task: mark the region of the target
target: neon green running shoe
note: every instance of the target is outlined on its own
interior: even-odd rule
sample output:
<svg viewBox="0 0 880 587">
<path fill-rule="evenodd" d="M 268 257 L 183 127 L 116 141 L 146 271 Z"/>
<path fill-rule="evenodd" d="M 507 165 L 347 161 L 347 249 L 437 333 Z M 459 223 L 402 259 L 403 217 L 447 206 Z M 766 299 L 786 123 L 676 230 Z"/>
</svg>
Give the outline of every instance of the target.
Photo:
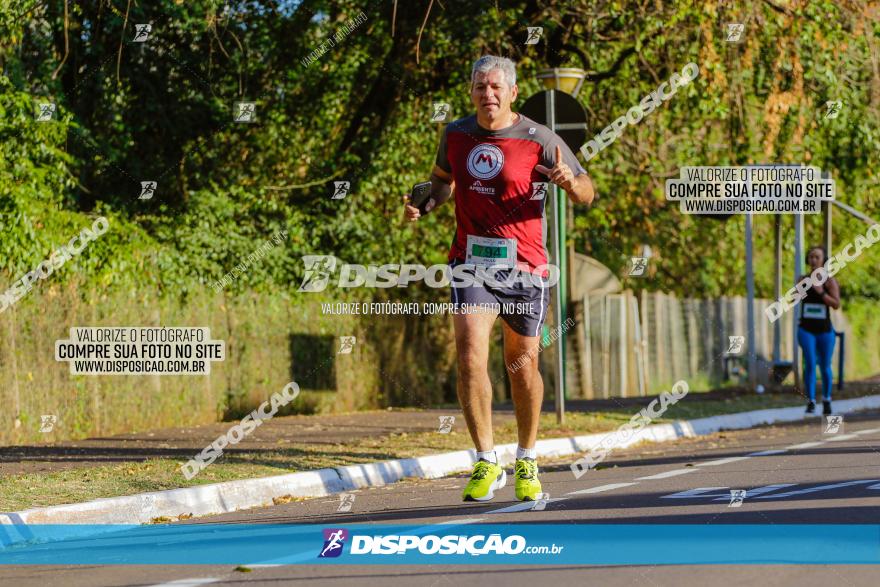
<svg viewBox="0 0 880 587">
<path fill-rule="evenodd" d="M 535 460 L 527 458 L 523 459 L 517 459 L 515 463 L 515 491 L 517 499 L 523 501 L 535 501 L 542 492 L 542 487 L 537 477 L 538 473 L 538 468 Z"/>
<path fill-rule="evenodd" d="M 506 473 L 501 466 L 482 460 L 480 460 L 475 463 L 471 477 L 463 492 L 463 501 L 488 501 L 493 499 L 495 491 L 502 488 L 506 485 Z"/>
</svg>

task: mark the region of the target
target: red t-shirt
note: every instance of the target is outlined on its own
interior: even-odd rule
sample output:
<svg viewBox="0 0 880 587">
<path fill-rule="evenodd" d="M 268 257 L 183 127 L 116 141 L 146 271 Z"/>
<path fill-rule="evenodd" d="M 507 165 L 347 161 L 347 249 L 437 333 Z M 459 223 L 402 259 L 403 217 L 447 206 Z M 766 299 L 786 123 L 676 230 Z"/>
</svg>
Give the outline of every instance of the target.
<svg viewBox="0 0 880 587">
<path fill-rule="evenodd" d="M 475 114 L 455 121 L 445 127 L 435 164 L 452 175 L 455 183 L 455 201 L 457 229 L 449 254 L 449 261 L 465 261 L 468 235 L 516 240 L 517 266 L 521 269 L 531 271 L 547 262 L 545 205 L 549 184 L 546 176 L 534 169 L 539 164 L 552 169 L 556 162 L 556 146 L 560 145 L 564 161 L 576 176 L 586 172 L 568 146 L 548 128 L 518 113 L 518 120 L 509 127 L 494 131 L 478 126 Z"/>
</svg>

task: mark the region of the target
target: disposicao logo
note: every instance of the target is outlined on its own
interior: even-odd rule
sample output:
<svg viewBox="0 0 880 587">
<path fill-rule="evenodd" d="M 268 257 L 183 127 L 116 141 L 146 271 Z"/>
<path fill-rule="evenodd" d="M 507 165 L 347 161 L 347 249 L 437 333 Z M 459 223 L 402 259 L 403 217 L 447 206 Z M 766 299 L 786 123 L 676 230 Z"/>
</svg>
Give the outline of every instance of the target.
<svg viewBox="0 0 880 587">
<path fill-rule="evenodd" d="M 348 536 L 348 531 L 344 529 L 323 529 L 324 540 L 324 544 L 322 549 L 317 558 L 333 558 L 338 557 L 342 554 L 344 547 L 344 543 Z"/>
<path fill-rule="evenodd" d="M 398 534 L 377 535 L 350 534 L 346 529 L 324 529 L 324 546 L 318 558 L 339 557 L 345 548 L 345 541 L 350 538 L 349 555 L 406 555 L 410 554 L 431 555 L 469 555 L 473 556 L 492 555 L 556 555 L 562 552 L 564 545 L 528 545 L 525 537 L 521 535 L 510 535 L 505 537 L 498 533 L 471 535 Z"/>
</svg>

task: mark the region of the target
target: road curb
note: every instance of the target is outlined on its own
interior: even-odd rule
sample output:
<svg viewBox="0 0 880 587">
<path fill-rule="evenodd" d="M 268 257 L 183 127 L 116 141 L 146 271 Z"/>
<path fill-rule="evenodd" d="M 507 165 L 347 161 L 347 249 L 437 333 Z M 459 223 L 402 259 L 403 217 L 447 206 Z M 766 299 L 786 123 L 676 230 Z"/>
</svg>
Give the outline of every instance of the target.
<svg viewBox="0 0 880 587">
<path fill-rule="evenodd" d="M 182 514 L 198 516 L 225 513 L 272 504 L 275 498 L 290 496 L 301 498 L 319 497 L 357 489 L 382 486 L 411 477 L 433 479 L 468 470 L 476 459 L 473 449 L 447 453 L 318 470 L 261 478 L 232 481 L 186 488 L 99 499 L 81 503 L 36 508 L 10 513 L 0 513 L 0 544 L 7 544 L 28 538 L 20 529 L 21 538 L 2 528 L 11 525 L 20 526 L 38 524 L 144 524 L 158 518 L 178 519 Z M 743 429 L 765 424 L 806 420 L 803 407 L 768 409 L 646 426 L 625 441 L 617 441 L 608 448 L 622 448 L 642 441 L 661 442 L 709 434 L 723 430 Z M 589 435 L 541 440 L 535 445 L 539 457 L 556 457 L 580 454 L 597 446 L 611 431 Z M 880 407 L 880 394 L 835 402 L 836 413 L 841 414 Z M 495 447 L 501 463 L 506 465 L 514 461 L 516 444 L 508 444 Z"/>
</svg>

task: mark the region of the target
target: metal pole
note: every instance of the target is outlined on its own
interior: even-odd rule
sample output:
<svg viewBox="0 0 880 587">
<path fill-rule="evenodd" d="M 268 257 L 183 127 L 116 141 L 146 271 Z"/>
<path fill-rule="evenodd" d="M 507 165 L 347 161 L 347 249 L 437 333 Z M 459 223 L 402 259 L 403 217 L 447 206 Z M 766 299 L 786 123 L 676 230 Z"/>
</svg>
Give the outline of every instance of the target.
<svg viewBox="0 0 880 587">
<path fill-rule="evenodd" d="M 745 240 L 746 268 L 747 303 L 747 322 L 748 382 L 750 390 L 755 391 L 757 384 L 756 361 L 755 322 L 754 302 L 755 292 L 753 264 L 753 221 L 751 213 L 745 216 Z"/>
<path fill-rule="evenodd" d="M 553 243 L 555 247 L 555 259 L 559 273 L 559 280 L 555 287 L 555 319 L 557 331 L 557 350 L 555 404 L 558 425 L 564 423 L 565 379 L 565 337 L 561 332 L 562 327 L 566 313 L 564 292 L 566 291 L 565 234 L 565 199 L 561 201 L 558 186 L 551 184 L 553 216 Z M 553 133 L 556 129 L 555 116 L 555 89 L 547 92 L 546 113 L 547 126 Z"/>
<path fill-rule="evenodd" d="M 782 297 L 782 231 L 781 226 L 783 217 L 779 214 L 774 215 L 775 254 L 774 302 Z M 773 324 L 774 331 L 773 354 L 773 360 L 775 365 L 781 361 L 781 330 L 782 322 L 777 319 Z"/>
<path fill-rule="evenodd" d="M 832 254 L 832 206 L 830 202 L 823 202 L 824 212 L 824 245 L 829 258 Z"/>
<path fill-rule="evenodd" d="M 793 283 L 797 283 L 803 266 L 803 214 L 793 214 L 795 229 L 794 263 L 793 272 L 794 276 Z M 795 380 L 795 388 L 802 391 L 801 387 L 801 375 L 800 352 L 797 338 L 799 317 L 801 309 L 798 305 L 792 318 L 792 331 L 793 335 L 792 346 L 792 364 Z"/>
</svg>

